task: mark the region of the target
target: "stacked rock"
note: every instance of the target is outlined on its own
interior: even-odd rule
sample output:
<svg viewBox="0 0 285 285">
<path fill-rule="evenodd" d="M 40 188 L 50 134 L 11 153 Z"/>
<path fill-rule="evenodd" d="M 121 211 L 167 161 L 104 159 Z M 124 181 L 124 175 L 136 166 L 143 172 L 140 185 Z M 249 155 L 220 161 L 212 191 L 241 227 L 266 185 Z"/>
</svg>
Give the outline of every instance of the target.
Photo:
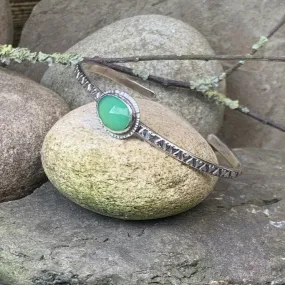
<svg viewBox="0 0 285 285">
<path fill-rule="evenodd" d="M 0 69 L 0 151 L 1 155 L 0 170 L 0 202 L 16 199 L 23 197 L 30 193 L 45 180 L 45 177 L 40 158 L 40 151 L 45 135 L 57 120 L 67 113 L 69 109 L 66 103 L 56 94 L 52 91 L 31 80 L 18 75 L 10 71 Z"/>
<path fill-rule="evenodd" d="M 92 101 L 75 78 L 72 67 L 53 66 L 44 75 L 42 83 L 60 95 L 74 111 L 58 122 L 47 135 L 43 147 L 42 160 L 45 171 L 49 178 L 63 194 L 82 206 L 102 214 L 123 219 L 151 219 L 173 215 L 187 210 L 199 203 L 212 191 L 217 179 L 198 172 L 169 157 L 139 140 L 131 139 L 122 141 L 111 138 L 102 130 L 96 118 L 94 104 L 86 104 Z M 16 76 L 3 71 L 2 84 L 7 87 L 2 89 L 4 106 L 2 131 L 5 138 L 3 145 L 4 159 L 2 165 L 2 200 L 16 199 L 29 193 L 43 180 L 43 172 L 40 164 L 39 151 L 45 134 L 62 115 L 67 112 L 66 104 L 51 91 L 35 83 L 19 77 L 15 80 L 6 76 Z M 158 15 L 145 15 L 125 19 L 110 25 L 84 39 L 68 50 L 86 56 L 110 56 L 121 57 L 139 54 L 178 54 L 189 53 L 213 54 L 213 51 L 204 37 L 194 28 L 178 20 Z M 216 162 L 215 154 L 202 136 L 193 128 L 191 124 L 204 136 L 219 130 L 223 117 L 223 107 L 215 105 L 198 96 L 194 91 L 164 88 L 146 81 L 142 83 L 155 92 L 157 102 L 138 99 L 144 122 L 178 145 L 209 161 Z M 151 73 L 179 80 L 199 80 L 203 77 L 211 77 L 222 72 L 221 66 L 216 62 L 201 62 L 162 61 L 127 64 L 137 70 L 147 70 Z M 111 81 L 95 76 L 90 77 L 104 90 L 113 89 L 126 90 L 132 97 L 141 98 L 139 95 Z M 14 102 L 24 102 L 23 107 L 8 102 Z M 11 85 L 6 82 L 22 82 Z M 225 92 L 225 83 L 220 88 Z M 17 97 L 7 95 L 9 91 Z M 15 118 L 22 118 L 16 121 L 12 131 Z"/>
</svg>

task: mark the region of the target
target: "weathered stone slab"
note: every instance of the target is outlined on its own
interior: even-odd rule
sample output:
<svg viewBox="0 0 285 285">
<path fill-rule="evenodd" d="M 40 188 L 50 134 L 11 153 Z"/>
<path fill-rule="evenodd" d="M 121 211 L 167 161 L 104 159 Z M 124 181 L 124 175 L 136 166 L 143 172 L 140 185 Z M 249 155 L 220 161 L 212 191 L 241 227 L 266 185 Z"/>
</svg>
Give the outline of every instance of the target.
<svg viewBox="0 0 285 285">
<path fill-rule="evenodd" d="M 0 279 L 7 285 L 22 285 L 33 284 L 40 285 L 63 284 L 88 285 L 111 284 L 196 284 L 201 285 L 214 280 L 226 280 L 232 284 L 284 284 L 285 268 L 285 196 L 284 179 L 285 152 L 252 149 L 236 150 L 246 167 L 244 175 L 235 180 L 221 180 L 213 193 L 201 204 L 186 213 L 170 218 L 144 222 L 132 222 L 103 217 L 79 207 L 60 195 L 49 182 L 30 195 L 20 200 L 0 204 L 0 234 L 1 238 L 0 251 Z"/>
</svg>

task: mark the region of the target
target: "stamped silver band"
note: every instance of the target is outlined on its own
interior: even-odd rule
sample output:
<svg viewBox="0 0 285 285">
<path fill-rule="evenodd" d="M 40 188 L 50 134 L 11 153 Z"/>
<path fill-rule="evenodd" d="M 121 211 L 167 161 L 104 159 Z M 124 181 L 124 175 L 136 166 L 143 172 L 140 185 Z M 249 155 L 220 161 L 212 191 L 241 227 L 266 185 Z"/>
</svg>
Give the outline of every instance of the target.
<svg viewBox="0 0 285 285">
<path fill-rule="evenodd" d="M 214 148 L 228 161 L 231 167 L 227 167 L 215 164 L 202 159 L 190 152 L 179 147 L 158 134 L 154 131 L 142 123 L 139 119 L 139 111 L 137 106 L 133 99 L 128 95 L 116 90 L 113 92 L 119 96 L 126 96 L 128 100 L 131 100 L 134 104 L 137 116 L 137 122 L 132 130 L 121 135 L 110 132 L 107 130 L 112 136 L 121 139 L 126 138 L 132 135 L 136 135 L 153 146 L 161 150 L 181 162 L 195 169 L 209 174 L 215 176 L 223 178 L 234 178 L 238 176 L 242 173 L 242 166 L 238 159 L 226 145 L 219 140 L 216 136 L 212 134 L 208 136 L 208 143 Z M 89 69 L 93 72 L 106 77 L 118 83 L 122 84 L 135 91 L 147 97 L 150 97 L 155 95 L 152 91 L 111 69 L 100 65 L 94 65 Z M 97 86 L 92 83 L 90 79 L 83 70 L 82 65 L 76 65 L 74 72 L 77 80 L 97 103 L 104 94 Z"/>
</svg>

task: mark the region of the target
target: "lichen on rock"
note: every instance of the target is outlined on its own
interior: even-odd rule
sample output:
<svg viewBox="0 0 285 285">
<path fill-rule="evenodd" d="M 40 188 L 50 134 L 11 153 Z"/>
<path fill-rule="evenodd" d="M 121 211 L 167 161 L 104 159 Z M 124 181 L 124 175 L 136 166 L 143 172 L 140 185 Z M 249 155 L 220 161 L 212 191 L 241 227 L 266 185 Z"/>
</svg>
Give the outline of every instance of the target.
<svg viewBox="0 0 285 285">
<path fill-rule="evenodd" d="M 134 137 L 123 140 L 114 139 L 104 131 L 96 115 L 95 108 L 95 103 L 91 103 L 74 110 L 57 122 L 45 138 L 42 151 L 42 160 L 45 171 L 51 182 L 66 196 L 80 205 L 91 210 L 104 215 L 125 219 L 139 220 L 159 218 L 178 214 L 191 208 L 203 200 L 213 189 L 217 178 L 193 169 L 183 164 L 161 151 Z M 137 99 L 140 109 L 143 123 L 182 148 L 186 149 L 200 157 L 213 162 L 217 162 L 214 152 L 202 136 L 187 122 L 167 108 L 155 102 L 141 99 Z"/>
</svg>

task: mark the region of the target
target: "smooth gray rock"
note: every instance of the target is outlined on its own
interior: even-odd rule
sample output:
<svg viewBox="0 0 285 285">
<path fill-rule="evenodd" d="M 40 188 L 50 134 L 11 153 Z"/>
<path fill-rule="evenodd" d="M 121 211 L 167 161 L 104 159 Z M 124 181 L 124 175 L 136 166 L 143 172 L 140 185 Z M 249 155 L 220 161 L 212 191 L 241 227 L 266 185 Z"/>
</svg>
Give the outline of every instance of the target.
<svg viewBox="0 0 285 285">
<path fill-rule="evenodd" d="M 41 163 L 40 152 L 45 135 L 57 120 L 59 119 L 69 111 L 67 104 L 55 93 L 41 85 L 27 78 L 25 78 L 13 72 L 0 68 L 0 152 L 1 156 L 0 163 L 0 202 L 21 198 L 30 193 L 42 183 L 46 178 Z"/>
<path fill-rule="evenodd" d="M 284 256 L 285 248 L 285 179 L 284 175 L 285 153 L 278 151 L 268 151 L 256 149 L 245 149 L 235 151 L 245 165 L 244 175 L 235 180 L 221 180 L 212 194 L 201 204 L 186 213 L 170 218 L 144 222 L 132 222 L 103 217 L 81 208 L 60 195 L 49 182 L 30 195 L 20 200 L 0 204 L 0 234 L 1 238 L 0 253 L 0 280 L 9 285 L 25 285 L 29 284 L 42 285 L 67 284 L 79 285 L 124 284 L 169 284 L 182 285 L 195 284 L 204 285 L 211 281 L 226 280 L 231 284 L 284 284 L 285 268 Z"/>
<path fill-rule="evenodd" d="M 37 51 L 41 50 L 45 52 L 64 51 L 86 36 L 111 23 L 120 19 L 140 14 L 162 14 L 184 21 L 200 31 L 206 38 L 217 54 L 247 54 L 252 46 L 261 35 L 266 35 L 281 18 L 285 10 L 285 0 L 255 0 L 251 1 L 245 0 L 236 1 L 228 0 L 211 0 L 206 1 L 196 0 L 135 0 L 131 1 L 125 0 L 97 0 L 95 5 L 94 0 L 75 0 L 71 2 L 67 0 L 42 0 L 35 8 L 24 29 L 21 41 L 21 46 L 25 46 Z M 285 125 L 284 109 L 285 101 L 283 94 L 285 83 L 283 77 L 285 70 L 285 65 L 281 63 L 248 63 L 228 79 L 228 95 L 234 99 L 238 99 L 245 105 L 253 109 L 261 115 L 266 116 Z M 241 114 L 228 110 L 222 132 L 227 143 L 234 147 L 251 146 L 269 148 L 284 148 L 285 134 L 263 125 Z M 284 45 L 285 31 L 283 27 L 270 41 L 260 54 L 284 55 Z M 28 66 L 21 65 L 21 70 L 39 81 L 45 69 L 45 66 Z"/>
<path fill-rule="evenodd" d="M 0 0 L 0 44 L 11 44 L 13 39 L 13 29 L 12 16 L 10 8 L 9 0 Z"/>
<path fill-rule="evenodd" d="M 205 53 L 213 55 L 213 51 L 204 37 L 196 30 L 190 26 L 178 20 L 172 18 L 159 15 L 143 15 L 122 20 L 105 27 L 81 41 L 68 50 L 68 52 L 73 52 L 92 57 L 96 55 L 108 57 L 121 57 L 139 54 L 143 55 L 148 54 L 175 54 L 194 53 L 201 54 Z M 223 118 L 223 107 L 212 103 L 208 101 L 200 95 L 193 91 L 174 88 L 165 88 L 153 83 L 146 82 L 141 83 L 155 92 L 157 101 L 171 109 L 182 116 L 204 136 L 206 136 L 211 133 L 217 133 L 222 124 Z M 178 61 L 154 61 L 149 62 L 130 63 L 129 66 L 137 70 L 146 70 L 153 74 L 178 80 L 193 81 L 208 77 L 212 77 L 223 72 L 220 64 L 213 61 L 209 62 L 193 61 L 184 62 Z M 52 66 L 45 74 L 42 80 L 42 84 L 60 94 L 70 106 L 73 109 L 90 102 L 94 101 L 83 89 L 77 81 L 72 73 L 74 68 L 70 68 L 59 66 Z M 138 97 L 138 93 L 132 92 L 125 87 L 103 78 L 102 76 L 90 76 L 101 89 L 106 91 L 114 89 L 126 91 L 134 97 Z M 221 84 L 221 91 L 225 93 L 225 85 Z"/>
</svg>

